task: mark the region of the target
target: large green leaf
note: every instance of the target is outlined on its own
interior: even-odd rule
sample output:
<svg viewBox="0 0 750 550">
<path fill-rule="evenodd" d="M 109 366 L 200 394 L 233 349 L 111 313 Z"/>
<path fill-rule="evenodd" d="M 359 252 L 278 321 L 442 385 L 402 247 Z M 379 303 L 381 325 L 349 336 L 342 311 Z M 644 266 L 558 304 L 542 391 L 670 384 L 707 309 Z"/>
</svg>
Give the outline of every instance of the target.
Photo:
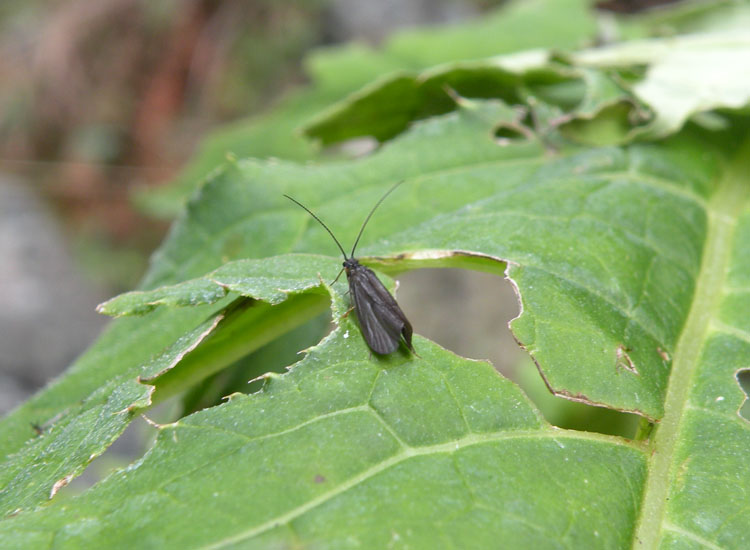
<svg viewBox="0 0 750 550">
<path fill-rule="evenodd" d="M 554 152 L 533 140 L 495 138 L 497 128 L 518 124 L 516 111 L 499 101 L 459 101 L 457 111 L 420 122 L 362 160 L 303 165 L 284 161 L 232 160 L 214 173 L 189 204 L 155 257 L 143 288 L 102 305 L 105 312 L 143 316 L 118 320 L 68 374 L 1 422 L 0 535 L 4 547 L 285 547 L 486 547 L 505 541 L 512 547 L 682 547 L 743 548 L 749 543 L 743 513 L 750 484 L 745 458 L 750 450 L 750 423 L 737 413 L 744 402 L 737 374 L 750 366 L 747 308 L 750 266 L 750 122 L 733 112 L 722 112 L 724 125 L 688 124 L 679 133 L 656 142 L 580 150 L 557 138 Z M 404 350 L 383 359 L 368 352 L 353 315 L 346 316 L 345 281 L 330 285 L 342 262 L 328 234 L 281 193 L 288 193 L 317 211 L 348 247 L 373 203 L 398 180 L 405 181 L 374 216 L 358 251 L 365 263 L 388 275 L 424 266 L 454 266 L 505 272 L 518 289 L 522 311 L 511 327 L 554 394 L 644 416 L 636 441 L 548 426 L 520 391 L 485 364 L 461 359 L 416 336 L 417 357 Z M 140 410 L 187 389 L 320 314 L 330 296 L 338 328 L 288 373 L 268 375 L 264 389 L 162 426 L 155 446 L 139 461 L 74 498 L 62 499 L 56 493 L 109 445 Z M 596 68 L 589 68 L 586 82 L 606 92 Z M 568 98 L 566 90 L 552 87 L 547 97 Z"/>
<path fill-rule="evenodd" d="M 460 265 L 475 256 L 509 261 L 508 274 L 520 290 L 523 312 L 512 328 L 536 360 L 550 387 L 559 394 L 660 419 L 666 414 L 654 440 L 668 440 L 654 455 L 628 449 L 628 500 L 618 493 L 618 529 L 608 546 L 620 547 L 633 536 L 633 522 L 639 517 L 642 538 L 677 522 L 656 507 L 656 523 L 633 505 L 645 489 L 647 510 L 680 487 L 674 467 L 690 438 L 688 413 L 697 414 L 689 405 L 689 390 L 700 382 L 696 360 L 726 285 L 726 268 L 735 239 L 730 230 L 747 208 L 746 153 L 731 145 L 746 136 L 716 134 L 707 148 L 705 132 L 686 133 L 668 142 L 544 157 L 536 144 L 496 145 L 489 130 L 513 113 L 500 104 L 473 104 L 456 113 L 423 123 L 379 153 L 361 161 L 319 166 L 250 162 L 235 163 L 205 187 L 155 259 L 148 287 L 183 279 L 188 274 L 222 262 L 232 251 L 238 256 L 262 255 L 264 249 L 335 250 L 328 235 L 298 208 L 281 197 L 282 189 L 307 203 L 341 235 L 353 235 L 370 206 L 395 179 L 406 180 L 364 235 L 362 254 L 382 256 L 402 252 L 410 267 L 440 261 Z M 334 276 L 341 259 L 293 255 L 268 259 L 231 262 L 202 279 L 129 295 L 102 307 L 141 312 L 157 305 L 187 305 L 231 298 L 236 293 L 268 300 L 250 304 L 243 331 L 226 327 L 190 353 L 192 336 L 153 362 L 134 361 L 128 371 L 149 378 L 158 392 L 183 388 L 239 356 L 273 318 L 290 327 L 319 312 L 321 301 L 297 302 Z M 151 476 L 137 468 L 113 478 L 112 493 L 106 484 L 74 501 L 7 521 L 8 532 L 53 531 L 89 505 L 101 509 L 100 495 L 136 495 Z M 266 536 L 284 538 L 298 508 L 314 515 L 330 509 L 316 495 L 304 492 L 274 512 L 218 531 L 220 537 L 240 536 L 279 522 Z M 394 430 L 410 447 L 421 448 L 420 433 L 429 439 L 433 424 L 441 426 L 440 444 L 464 446 L 464 434 L 444 417 L 448 410 L 433 402 L 435 423 L 409 429 L 410 422 L 428 422 L 419 414 L 393 413 Z M 348 428 L 369 438 L 364 425 L 328 429 L 332 447 L 302 431 L 291 446 L 309 455 L 345 446 L 356 455 L 370 446 L 347 446 Z M 393 454 L 360 456 L 361 470 L 344 470 L 336 480 L 353 491 L 363 472 L 374 468 L 387 477 L 400 471 L 400 451 L 387 445 Z M 27 462 L 13 470 L 11 489 L 22 480 L 40 496 L 23 503 L 39 502 L 54 479 L 22 450 Z M 748 424 L 736 415 L 741 393 L 731 372 L 722 382 L 737 433 L 725 432 L 727 449 L 743 449 Z M 583 464 L 618 462 L 625 443 L 607 439 L 604 447 L 585 451 L 563 440 L 563 448 L 580 450 Z M 355 378 L 324 377 L 320 387 L 331 399 L 337 388 L 370 384 L 380 362 L 373 360 L 373 368 L 355 368 Z M 422 357 L 403 363 L 401 372 L 423 377 L 422 366 L 452 362 L 421 339 L 417 348 Z M 405 381 L 384 394 L 397 412 L 414 406 L 411 391 L 430 396 L 420 382 Z M 196 468 L 206 444 L 197 438 L 192 445 L 166 450 L 162 441 L 148 457 L 164 452 Z M 565 453 L 554 460 L 534 445 L 524 451 L 492 449 L 526 463 L 538 452 L 556 464 L 550 476 L 567 476 Z M 298 403 L 263 393 L 237 402 L 266 409 L 257 403 L 274 397 L 280 412 L 269 415 L 300 419 Z M 347 319 L 328 345 L 355 346 L 363 358 L 368 355 L 355 326 Z M 288 476 L 256 478 L 258 495 L 287 494 Z M 518 513 L 535 525 L 545 525 L 560 503 L 542 498 L 536 512 Z M 470 447 L 464 468 L 486 477 L 488 457 Z M 407 501 L 421 502 L 430 495 L 421 482 L 403 495 Z M 722 524 L 708 538 L 737 537 L 734 524 Z M 88 444 L 103 449 L 113 437 L 92 433 Z M 486 497 L 507 507 L 503 483 Z M 141 321 L 144 328 L 165 322 L 158 310 Z M 321 401 L 296 383 L 295 399 Z M 81 469 L 53 463 L 58 479 Z M 307 541 L 326 536 L 325 520 L 319 519 L 321 532 L 310 531 Z M 515 536 L 531 536 L 514 524 L 500 524 Z M 222 418 L 223 408 L 214 408 L 196 418 Z M 7 494 L 7 510 L 14 511 L 19 492 Z M 708 463 L 730 475 L 731 461 Z M 66 421 L 87 428 L 86 418 L 65 416 Z M 269 449 L 268 458 L 247 458 L 256 465 L 279 455 Z M 598 496 L 606 495 L 613 483 L 597 484 Z M 225 474 L 229 485 L 238 483 L 237 469 Z M 107 529 L 108 521 L 92 520 L 92 530 Z M 428 541 L 432 532 L 415 531 L 416 540 Z M 650 468 L 647 482 L 638 478 L 644 463 Z M 388 491 L 375 475 L 373 491 Z M 426 479 L 440 477 L 439 470 L 426 469 Z M 224 433 L 225 444 L 237 444 L 236 436 Z M 289 324 L 294 311 L 309 312 Z M 294 372 L 316 372 L 302 363 Z M 136 513 L 131 506 L 114 506 L 125 513 Z M 56 426 L 41 441 L 59 436 Z M 194 482 L 209 491 L 202 474 Z M 423 520 L 406 514 L 406 525 Z M 426 441 L 427 456 L 435 449 L 433 441 Z M 236 305 L 220 316 L 233 318 Z M 130 410 L 145 405 L 134 398 Z M 173 489 L 195 492 L 179 483 Z M 159 511 L 166 507 L 146 498 Z M 503 407 L 503 418 L 515 409 Z M 339 355 L 330 364 L 347 361 Z"/>
<path fill-rule="evenodd" d="M 133 376 L 119 375 L 107 381 L 79 402 L 59 406 L 52 418 L 44 418 L 45 425 L 39 427 L 43 432 L 31 439 L 17 453 L 6 456 L 0 475 L 0 511 L 3 515 L 19 512 L 52 497 L 117 438 L 132 419 L 136 410 L 146 408 L 151 402 L 153 388 L 140 384 Z M 155 360 L 150 363 L 151 368 L 157 370 L 170 368 L 192 349 L 214 329 L 219 317 L 207 321 L 183 336 Z M 35 414 L 50 413 L 42 409 L 36 409 Z"/>
<path fill-rule="evenodd" d="M 262 394 L 233 397 L 229 403 L 161 427 L 156 444 L 138 464 L 109 478 L 79 498 L 1 523 L 0 532 L 5 548 L 46 546 L 52 539 L 57 548 L 90 547 L 106 541 L 108 548 L 153 547 L 191 548 L 316 546 L 321 548 L 362 547 L 464 547 L 468 541 L 480 546 L 502 538 L 511 547 L 544 547 L 554 540 L 577 546 L 620 547 L 626 545 L 635 522 L 645 473 L 645 455 L 638 446 L 613 437 L 561 430 L 548 426 L 514 385 L 499 377 L 489 364 L 461 359 L 420 338 L 414 342 L 422 357 L 415 359 L 395 355 L 386 360 L 373 360 L 361 340 L 347 336 L 357 327 L 348 319 L 334 336 L 316 348 L 286 376 L 270 378 Z"/>
</svg>

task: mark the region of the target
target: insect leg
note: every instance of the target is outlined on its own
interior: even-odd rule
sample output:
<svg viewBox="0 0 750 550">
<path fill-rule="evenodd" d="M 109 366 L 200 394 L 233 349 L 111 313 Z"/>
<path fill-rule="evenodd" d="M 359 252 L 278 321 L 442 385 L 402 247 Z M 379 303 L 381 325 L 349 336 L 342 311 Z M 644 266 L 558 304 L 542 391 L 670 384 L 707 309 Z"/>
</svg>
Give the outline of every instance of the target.
<svg viewBox="0 0 750 550">
<path fill-rule="evenodd" d="M 344 271 L 344 268 L 342 268 L 336 277 L 330 284 L 331 286 L 337 282 L 341 275 Z"/>
</svg>

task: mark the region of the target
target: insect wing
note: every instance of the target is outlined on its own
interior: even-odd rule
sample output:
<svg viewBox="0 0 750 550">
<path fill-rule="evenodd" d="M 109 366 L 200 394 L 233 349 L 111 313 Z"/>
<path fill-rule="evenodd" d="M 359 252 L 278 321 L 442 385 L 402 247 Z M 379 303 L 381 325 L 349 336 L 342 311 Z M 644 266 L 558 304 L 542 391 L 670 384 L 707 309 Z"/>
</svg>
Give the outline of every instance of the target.
<svg viewBox="0 0 750 550">
<path fill-rule="evenodd" d="M 367 343 L 372 350 L 380 354 L 390 354 L 398 348 L 401 336 L 403 336 L 409 349 L 413 351 L 411 341 L 413 328 L 393 297 L 372 271 L 364 266 L 358 265 L 348 272 L 349 284 L 361 329 Z"/>
</svg>

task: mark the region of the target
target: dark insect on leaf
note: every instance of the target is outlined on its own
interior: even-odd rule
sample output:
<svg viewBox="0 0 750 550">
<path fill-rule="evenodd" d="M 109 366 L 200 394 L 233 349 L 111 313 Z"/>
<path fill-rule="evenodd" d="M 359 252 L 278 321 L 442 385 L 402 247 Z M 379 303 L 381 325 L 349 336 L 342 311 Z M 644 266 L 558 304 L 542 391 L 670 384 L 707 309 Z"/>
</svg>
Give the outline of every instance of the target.
<svg viewBox="0 0 750 550">
<path fill-rule="evenodd" d="M 343 269 L 346 274 L 353 302 L 365 340 L 372 351 L 379 354 L 389 354 L 398 349 L 402 336 L 408 348 L 414 353 L 412 342 L 412 326 L 394 299 L 372 270 L 360 264 L 354 255 L 358 243 L 366 225 L 375 211 L 388 195 L 403 182 L 398 182 L 385 193 L 372 209 L 362 225 L 351 252 L 348 256 L 330 229 L 309 209 L 288 195 L 284 196 L 304 209 L 325 228 L 334 240 L 344 256 Z"/>
</svg>

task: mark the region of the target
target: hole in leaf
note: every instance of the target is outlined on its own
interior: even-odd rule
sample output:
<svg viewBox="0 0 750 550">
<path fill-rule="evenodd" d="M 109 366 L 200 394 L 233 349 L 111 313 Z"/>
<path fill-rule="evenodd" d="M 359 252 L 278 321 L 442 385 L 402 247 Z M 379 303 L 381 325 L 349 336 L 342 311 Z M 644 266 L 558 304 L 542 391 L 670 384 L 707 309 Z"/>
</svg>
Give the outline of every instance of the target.
<svg viewBox="0 0 750 550">
<path fill-rule="evenodd" d="M 641 418 L 639 415 L 627 413 L 574 401 L 553 395 L 546 386 L 532 360 L 526 356 L 517 370 L 517 378 L 513 378 L 541 411 L 548 422 L 561 428 L 583 431 L 595 432 L 634 439 Z"/>
<path fill-rule="evenodd" d="M 551 394 L 530 358 L 516 343 L 508 327 L 508 322 L 518 314 L 518 302 L 511 284 L 498 275 L 459 269 L 421 269 L 398 275 L 400 284 L 397 296 L 399 303 L 412 324 L 416 332 L 435 341 L 444 347 L 464 357 L 489 360 L 498 371 L 518 384 L 552 424 L 562 428 L 590 431 L 633 438 L 641 416 L 571 401 Z"/>
<path fill-rule="evenodd" d="M 398 301 L 417 333 L 423 335 L 462 356 L 477 359 L 488 359 L 500 372 L 512 378 L 516 366 L 523 354 L 507 328 L 507 322 L 518 314 L 518 304 L 512 286 L 496 275 L 459 269 L 421 269 L 399 275 Z"/>
</svg>

